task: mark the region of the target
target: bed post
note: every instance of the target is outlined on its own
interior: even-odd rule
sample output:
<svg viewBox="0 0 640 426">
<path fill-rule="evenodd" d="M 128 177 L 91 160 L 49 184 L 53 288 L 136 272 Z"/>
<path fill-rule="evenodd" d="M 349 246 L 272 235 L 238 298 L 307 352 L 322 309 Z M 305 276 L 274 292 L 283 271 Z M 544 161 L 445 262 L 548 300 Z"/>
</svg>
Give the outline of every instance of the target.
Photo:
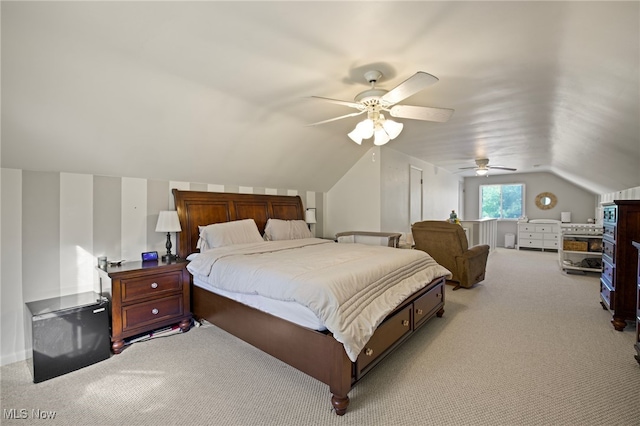
<svg viewBox="0 0 640 426">
<path fill-rule="evenodd" d="M 330 390 L 332 394 L 331 402 L 337 415 L 343 416 L 346 412 L 349 404 L 348 392 L 352 389 L 352 363 L 345 352 L 344 348 L 341 344 L 333 345 L 332 361 L 330 380 Z"/>
</svg>

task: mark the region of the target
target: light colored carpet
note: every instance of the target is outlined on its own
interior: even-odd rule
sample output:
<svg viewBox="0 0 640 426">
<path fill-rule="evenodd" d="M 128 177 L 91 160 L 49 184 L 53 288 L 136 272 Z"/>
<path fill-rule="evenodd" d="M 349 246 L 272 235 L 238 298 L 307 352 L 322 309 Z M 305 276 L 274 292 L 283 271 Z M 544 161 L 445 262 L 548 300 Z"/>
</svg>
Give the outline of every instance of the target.
<svg viewBox="0 0 640 426">
<path fill-rule="evenodd" d="M 351 405 L 343 418 L 332 413 L 328 387 L 210 325 L 194 329 L 187 333 L 135 344 L 107 361 L 34 385 L 25 361 L 1 367 L 2 424 L 94 425 L 184 425 L 497 425 L 640 425 L 640 367 L 633 357 L 634 325 L 618 333 L 610 324 L 610 314 L 600 306 L 598 276 L 566 275 L 559 270 L 556 253 L 499 249 L 489 257 L 487 280 L 472 289 L 446 290 L 445 315 L 433 319 L 350 391 Z M 55 411 L 55 418 L 45 421 L 32 418 L 33 410 Z M 7 420 L 7 410 L 26 410 L 29 419 Z"/>
</svg>

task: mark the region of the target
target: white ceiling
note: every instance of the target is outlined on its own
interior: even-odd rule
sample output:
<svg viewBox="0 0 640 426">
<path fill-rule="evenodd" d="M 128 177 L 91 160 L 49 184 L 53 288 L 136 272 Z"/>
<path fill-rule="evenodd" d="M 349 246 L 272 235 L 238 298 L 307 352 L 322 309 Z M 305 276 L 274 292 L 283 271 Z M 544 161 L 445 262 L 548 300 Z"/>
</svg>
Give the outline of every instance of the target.
<svg viewBox="0 0 640 426">
<path fill-rule="evenodd" d="M 491 164 L 515 167 L 519 172 L 550 171 L 598 194 L 640 186 L 640 2 L 278 2 L 248 2 L 2 2 L 2 167 L 165 179 L 185 181 L 327 191 L 373 145 L 370 139 L 357 146 L 346 135 L 361 118 L 355 117 L 311 127 L 305 125 L 354 111 L 346 107 L 307 99 L 313 95 L 351 101 L 356 94 L 368 88 L 363 73 L 378 68 L 385 76 L 378 86 L 389 90 L 419 70 L 438 76 L 440 81 L 402 103 L 456 109 L 447 124 L 405 120 L 403 133 L 387 146 L 455 173 L 460 167 L 473 166 L 475 158 L 488 157 Z"/>
</svg>

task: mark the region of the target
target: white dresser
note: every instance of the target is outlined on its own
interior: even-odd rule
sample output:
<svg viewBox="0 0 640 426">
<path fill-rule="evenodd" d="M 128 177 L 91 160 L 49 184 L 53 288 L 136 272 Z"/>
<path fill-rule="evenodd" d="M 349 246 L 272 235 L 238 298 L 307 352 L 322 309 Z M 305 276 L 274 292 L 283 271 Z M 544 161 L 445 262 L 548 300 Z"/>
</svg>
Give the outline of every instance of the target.
<svg viewBox="0 0 640 426">
<path fill-rule="evenodd" d="M 535 220 L 524 223 L 518 223 L 518 236 L 517 243 L 518 249 L 527 248 L 532 248 L 544 250 L 558 250 L 559 246 L 560 222 L 552 220 Z"/>
</svg>

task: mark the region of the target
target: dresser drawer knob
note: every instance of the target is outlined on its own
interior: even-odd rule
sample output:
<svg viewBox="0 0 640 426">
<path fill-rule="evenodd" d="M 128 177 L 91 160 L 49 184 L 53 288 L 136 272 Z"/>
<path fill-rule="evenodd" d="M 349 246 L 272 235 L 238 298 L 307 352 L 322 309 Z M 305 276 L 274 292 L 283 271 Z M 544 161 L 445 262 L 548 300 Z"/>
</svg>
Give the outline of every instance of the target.
<svg viewBox="0 0 640 426">
<path fill-rule="evenodd" d="M 417 309 L 416 312 L 418 315 L 422 315 L 423 314 L 423 310 L 421 309 Z"/>
<path fill-rule="evenodd" d="M 409 321 L 407 320 L 403 320 L 402 323 L 403 326 L 408 327 L 409 325 Z"/>
<path fill-rule="evenodd" d="M 365 355 L 370 357 L 371 356 L 373 355 L 374 351 L 374 350 L 370 348 L 366 348 L 365 353 Z"/>
<path fill-rule="evenodd" d="M 153 308 L 151 312 L 153 315 L 157 315 L 159 312 L 160 311 L 156 308 Z"/>
<path fill-rule="evenodd" d="M 151 284 L 151 288 L 156 289 L 158 286 L 158 284 L 154 282 L 154 283 Z"/>
<path fill-rule="evenodd" d="M 437 293 L 436 296 L 438 298 L 442 298 L 442 293 Z"/>
</svg>

